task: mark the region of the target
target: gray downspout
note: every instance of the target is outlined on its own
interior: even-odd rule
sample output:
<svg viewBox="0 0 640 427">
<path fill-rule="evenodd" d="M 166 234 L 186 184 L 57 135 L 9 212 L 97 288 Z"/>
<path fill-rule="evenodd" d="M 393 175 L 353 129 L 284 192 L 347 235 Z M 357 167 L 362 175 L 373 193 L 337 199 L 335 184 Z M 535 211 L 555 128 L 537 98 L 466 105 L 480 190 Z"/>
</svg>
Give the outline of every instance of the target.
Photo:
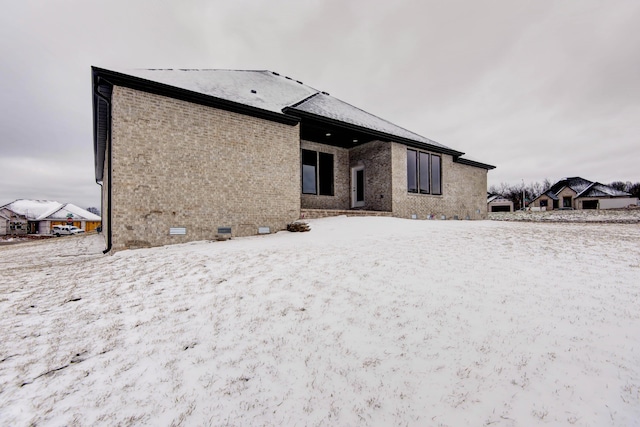
<svg viewBox="0 0 640 427">
<path fill-rule="evenodd" d="M 98 81 L 94 87 L 94 94 L 104 101 L 108 107 L 107 134 L 107 148 L 109 155 L 107 173 L 108 184 L 107 185 L 107 205 L 106 220 L 108 225 L 107 240 L 107 246 L 103 253 L 106 254 L 112 249 L 112 214 L 111 210 L 112 200 L 112 176 L 111 171 L 112 167 L 111 160 L 112 162 L 111 153 L 111 101 L 98 91 Z M 104 212 L 104 200 L 101 196 L 101 212 Z M 104 186 L 97 181 L 95 182 L 102 186 L 102 191 L 104 191 Z"/>
</svg>

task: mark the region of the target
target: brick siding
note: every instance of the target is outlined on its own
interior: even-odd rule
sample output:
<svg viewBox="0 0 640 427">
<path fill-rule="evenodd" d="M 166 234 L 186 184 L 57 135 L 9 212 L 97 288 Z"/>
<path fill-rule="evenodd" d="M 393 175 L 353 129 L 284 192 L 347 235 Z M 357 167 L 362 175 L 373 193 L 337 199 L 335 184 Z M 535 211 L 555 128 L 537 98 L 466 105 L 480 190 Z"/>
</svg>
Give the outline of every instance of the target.
<svg viewBox="0 0 640 427">
<path fill-rule="evenodd" d="M 393 179 L 393 213 L 395 217 L 411 218 L 414 214 L 419 219 L 427 219 L 430 215 L 439 219 L 444 215 L 448 220 L 457 216 L 460 219 L 487 219 L 486 201 L 487 170 L 458 163 L 454 163 L 451 155 L 441 154 L 442 164 L 442 195 L 432 195 L 409 193 L 407 189 L 407 147 L 397 143 L 391 143 Z"/>
<path fill-rule="evenodd" d="M 387 142 L 375 141 L 355 147 L 350 150 L 350 167 L 360 166 L 364 166 L 364 180 L 365 204 L 364 209 L 376 211 L 392 211 L 392 190 L 391 145 Z"/>
<path fill-rule="evenodd" d="M 232 237 L 257 234 L 258 227 L 267 226 L 273 231 L 285 229 L 286 224 L 298 218 L 300 211 L 300 154 L 299 127 L 287 125 L 126 88 L 115 86 L 112 99 L 112 226 L 113 250 L 160 245 L 216 238 L 218 227 L 232 227 Z M 186 227 L 187 235 L 169 235 L 169 227 Z"/>
</svg>

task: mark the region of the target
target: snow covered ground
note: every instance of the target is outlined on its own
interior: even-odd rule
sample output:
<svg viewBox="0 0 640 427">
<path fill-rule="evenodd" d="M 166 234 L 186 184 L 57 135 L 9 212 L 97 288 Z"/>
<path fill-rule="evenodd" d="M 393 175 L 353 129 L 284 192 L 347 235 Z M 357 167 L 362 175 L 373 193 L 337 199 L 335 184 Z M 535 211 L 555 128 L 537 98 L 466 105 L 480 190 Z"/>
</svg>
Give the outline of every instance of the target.
<svg viewBox="0 0 640 427">
<path fill-rule="evenodd" d="M 613 209 L 591 210 L 563 210 L 541 211 L 531 211 L 501 212 L 489 213 L 490 220 L 516 221 L 553 222 L 583 222 L 594 223 L 598 222 L 609 223 L 640 223 L 640 208 L 633 208 L 629 209 Z"/>
<path fill-rule="evenodd" d="M 589 426 L 640 426 L 640 226 L 627 224 L 572 224 L 486 221 L 415 221 L 392 218 L 335 218 L 311 221 L 311 233 L 288 233 L 121 252 L 103 257 L 101 236 L 67 237 L 0 247 L 0 425 L 121 425 L 452 426 L 474 425 L 509 426 L 564 425 Z"/>
</svg>

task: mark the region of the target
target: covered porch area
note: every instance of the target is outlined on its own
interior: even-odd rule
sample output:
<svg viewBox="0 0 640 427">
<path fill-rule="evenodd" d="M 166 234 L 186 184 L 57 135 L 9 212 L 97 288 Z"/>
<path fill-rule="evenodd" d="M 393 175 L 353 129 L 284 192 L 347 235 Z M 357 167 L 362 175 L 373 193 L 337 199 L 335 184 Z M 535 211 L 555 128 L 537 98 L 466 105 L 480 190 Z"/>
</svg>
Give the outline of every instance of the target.
<svg viewBox="0 0 640 427">
<path fill-rule="evenodd" d="M 376 215 L 391 216 L 392 210 L 391 144 L 387 137 L 367 130 L 328 120 L 320 120 L 315 117 L 302 117 L 300 134 L 301 140 L 301 218 L 315 218 L 340 215 L 359 216 L 367 216 Z"/>
</svg>

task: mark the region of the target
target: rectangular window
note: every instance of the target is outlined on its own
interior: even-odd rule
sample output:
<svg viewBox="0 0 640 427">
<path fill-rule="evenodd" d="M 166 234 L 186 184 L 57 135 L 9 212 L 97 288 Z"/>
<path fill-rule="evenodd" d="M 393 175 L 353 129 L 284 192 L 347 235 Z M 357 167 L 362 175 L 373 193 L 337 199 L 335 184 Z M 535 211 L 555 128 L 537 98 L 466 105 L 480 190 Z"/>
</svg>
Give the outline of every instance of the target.
<svg viewBox="0 0 640 427">
<path fill-rule="evenodd" d="M 566 208 L 571 208 L 572 206 L 572 199 L 570 196 L 567 196 L 563 197 L 563 207 Z"/>
<path fill-rule="evenodd" d="M 421 152 L 419 154 L 419 172 L 420 170 L 419 179 L 419 185 L 420 193 L 425 194 L 430 194 L 430 175 L 429 158 L 429 154 Z"/>
<path fill-rule="evenodd" d="M 333 155 L 328 153 L 318 152 L 319 164 L 319 194 L 333 196 L 334 192 L 334 174 Z"/>
<path fill-rule="evenodd" d="M 409 192 L 416 193 L 418 192 L 417 169 L 417 152 L 413 150 L 407 150 L 407 177 L 408 181 L 407 183 Z"/>
<path fill-rule="evenodd" d="M 414 193 L 442 195 L 441 169 L 441 156 L 431 154 L 414 150 L 407 150 L 407 186 L 408 192 Z"/>
<path fill-rule="evenodd" d="M 317 159 L 317 153 L 314 151 L 302 150 L 302 192 L 305 194 L 317 194 L 316 185 L 316 181 L 317 175 L 316 171 Z"/>
<path fill-rule="evenodd" d="M 303 194 L 316 194 L 334 196 L 334 163 L 333 154 L 319 152 L 302 149 L 302 190 Z"/>
<path fill-rule="evenodd" d="M 432 194 L 438 195 L 442 195 L 441 178 L 441 156 L 431 155 L 431 179 L 432 183 L 431 186 L 432 190 Z"/>
</svg>

